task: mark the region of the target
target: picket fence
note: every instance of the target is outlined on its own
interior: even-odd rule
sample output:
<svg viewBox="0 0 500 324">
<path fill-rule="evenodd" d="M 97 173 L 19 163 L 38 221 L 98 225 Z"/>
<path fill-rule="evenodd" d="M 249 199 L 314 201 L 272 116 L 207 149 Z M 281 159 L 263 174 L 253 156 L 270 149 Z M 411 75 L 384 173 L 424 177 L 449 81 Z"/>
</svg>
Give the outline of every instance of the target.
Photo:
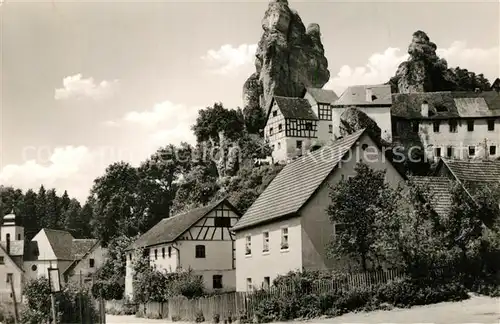
<svg viewBox="0 0 500 324">
<path fill-rule="evenodd" d="M 212 321 L 215 315 L 220 316 L 221 322 L 230 317 L 234 318 L 244 316 L 247 318 L 253 318 L 256 307 L 263 301 L 277 295 L 296 294 L 326 294 L 341 291 L 346 291 L 386 283 L 390 281 L 404 276 L 404 272 L 399 270 L 388 270 L 384 271 L 353 274 L 349 274 L 337 279 L 333 279 L 323 280 L 299 287 L 291 285 L 286 285 L 274 286 L 267 289 L 250 292 L 232 292 L 193 299 L 188 299 L 182 296 L 169 299 L 168 301 L 163 303 L 153 302 L 138 305 L 138 309 L 143 317 L 154 318 L 174 319 L 188 321 L 195 321 L 197 314 L 202 313 L 206 321 Z M 121 305 L 119 301 L 115 301 L 105 308 L 117 308 Z"/>
</svg>

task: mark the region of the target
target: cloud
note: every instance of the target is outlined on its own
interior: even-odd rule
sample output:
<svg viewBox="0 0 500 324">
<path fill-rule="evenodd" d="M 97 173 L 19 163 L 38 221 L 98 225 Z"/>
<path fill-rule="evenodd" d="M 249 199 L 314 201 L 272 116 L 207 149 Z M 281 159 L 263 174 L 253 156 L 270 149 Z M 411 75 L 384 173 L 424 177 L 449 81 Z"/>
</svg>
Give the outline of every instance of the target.
<svg viewBox="0 0 500 324">
<path fill-rule="evenodd" d="M 341 67 L 339 71 L 325 86 L 325 88 L 333 89 L 340 94 L 349 86 L 363 84 L 379 84 L 387 82 L 394 75 L 400 63 L 408 59 L 408 54 L 400 49 L 391 47 L 386 49 L 383 53 L 374 53 L 368 58 L 368 62 L 365 66 L 352 67 L 345 65 Z M 499 47 L 494 47 L 486 49 L 476 48 L 468 48 L 466 42 L 457 41 L 452 43 L 449 48 L 441 48 L 437 50 L 438 56 L 446 59 L 449 67 L 453 67 L 460 66 L 476 73 L 484 73 L 487 78 L 493 80 L 498 73 L 499 69 L 498 56 L 499 58 Z"/>
<path fill-rule="evenodd" d="M 225 75 L 239 71 L 243 67 L 250 67 L 254 61 L 257 44 L 242 44 L 237 47 L 233 47 L 233 45 L 227 44 L 221 46 L 218 50 L 211 49 L 207 52 L 208 53 L 200 58 L 205 61 L 210 71 L 216 74 L 221 74 Z"/>
<path fill-rule="evenodd" d="M 110 97 L 116 92 L 118 84 L 118 80 L 109 81 L 103 80 L 97 85 L 92 77 L 84 79 L 80 73 L 72 76 L 68 76 L 63 79 L 63 88 L 56 88 L 54 98 L 57 100 L 65 100 L 73 98 L 79 99 L 84 98 L 90 98 L 98 100 Z"/>
</svg>

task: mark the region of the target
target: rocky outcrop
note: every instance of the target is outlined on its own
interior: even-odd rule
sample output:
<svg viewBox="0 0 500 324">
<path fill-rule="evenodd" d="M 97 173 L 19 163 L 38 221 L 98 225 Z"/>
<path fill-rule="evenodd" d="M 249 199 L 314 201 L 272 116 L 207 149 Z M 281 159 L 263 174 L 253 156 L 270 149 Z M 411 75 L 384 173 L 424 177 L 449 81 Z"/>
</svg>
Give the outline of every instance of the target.
<svg viewBox="0 0 500 324">
<path fill-rule="evenodd" d="M 262 22 L 263 34 L 257 48 L 255 62 L 256 72 L 251 75 L 245 83 L 243 89 L 243 96 L 244 112 L 250 113 L 258 107 L 264 109 L 273 95 L 296 97 L 303 95 L 306 87 L 323 87 L 328 81 L 330 77 L 327 60 L 324 54 L 319 25 L 312 24 L 306 29 L 298 13 L 290 9 L 286 0 L 271 0 Z"/>
<path fill-rule="evenodd" d="M 436 53 L 437 47 L 435 43 L 431 42 L 426 33 L 422 31 L 418 31 L 413 34 L 412 41 L 408 48 L 409 59 L 401 64 L 398 68 L 395 76 L 391 82 L 396 82 L 399 93 L 427 92 L 436 91 L 448 91 L 456 88 L 453 72 L 448 69 L 446 60 L 439 58 Z"/>
<path fill-rule="evenodd" d="M 340 115 L 340 122 L 339 131 L 341 136 L 345 136 L 353 133 L 361 129 L 366 128 L 366 131 L 370 134 L 371 138 L 381 143 L 382 137 L 381 130 L 378 126 L 376 122 L 363 112 L 355 108 L 348 108 Z"/>
</svg>

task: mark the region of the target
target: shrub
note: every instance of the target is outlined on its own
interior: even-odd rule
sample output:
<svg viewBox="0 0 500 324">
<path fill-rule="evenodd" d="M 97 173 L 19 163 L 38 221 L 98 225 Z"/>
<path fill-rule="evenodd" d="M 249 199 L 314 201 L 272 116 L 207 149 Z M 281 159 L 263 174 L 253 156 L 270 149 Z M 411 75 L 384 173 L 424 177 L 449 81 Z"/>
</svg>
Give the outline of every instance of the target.
<svg viewBox="0 0 500 324">
<path fill-rule="evenodd" d="M 196 313 L 195 318 L 195 322 L 197 323 L 201 323 L 205 321 L 205 319 L 202 311 L 200 310 L 199 309 Z"/>
<path fill-rule="evenodd" d="M 174 315 L 171 317 L 171 320 L 172 322 L 176 322 L 181 320 L 181 317 L 178 315 Z"/>
<path fill-rule="evenodd" d="M 220 322 L 220 315 L 218 314 L 214 314 L 213 318 L 213 322 L 217 324 L 218 323 Z"/>
</svg>

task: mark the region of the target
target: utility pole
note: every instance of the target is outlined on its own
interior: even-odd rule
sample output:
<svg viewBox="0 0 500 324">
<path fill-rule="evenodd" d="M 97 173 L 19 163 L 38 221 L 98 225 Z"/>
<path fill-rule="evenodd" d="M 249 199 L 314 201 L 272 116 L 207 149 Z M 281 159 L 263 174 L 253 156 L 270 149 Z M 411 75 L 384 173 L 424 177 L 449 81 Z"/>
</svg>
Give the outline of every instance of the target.
<svg viewBox="0 0 500 324">
<path fill-rule="evenodd" d="M 84 323 L 83 318 L 83 309 L 82 288 L 83 290 L 82 283 L 82 272 L 80 269 L 80 275 L 79 280 L 80 284 L 79 299 L 80 303 L 79 307 L 80 313 L 80 323 L 82 324 Z"/>
<path fill-rule="evenodd" d="M 484 145 L 485 155 L 484 153 L 485 159 L 487 159 L 489 158 L 489 153 L 487 143 L 487 138 L 484 138 Z"/>
<path fill-rule="evenodd" d="M 13 302 L 14 306 L 14 314 L 15 324 L 18 324 L 19 322 L 19 316 L 16 297 L 13 281 L 13 278 L 11 278 L 10 282 L 12 297 Z"/>
</svg>

